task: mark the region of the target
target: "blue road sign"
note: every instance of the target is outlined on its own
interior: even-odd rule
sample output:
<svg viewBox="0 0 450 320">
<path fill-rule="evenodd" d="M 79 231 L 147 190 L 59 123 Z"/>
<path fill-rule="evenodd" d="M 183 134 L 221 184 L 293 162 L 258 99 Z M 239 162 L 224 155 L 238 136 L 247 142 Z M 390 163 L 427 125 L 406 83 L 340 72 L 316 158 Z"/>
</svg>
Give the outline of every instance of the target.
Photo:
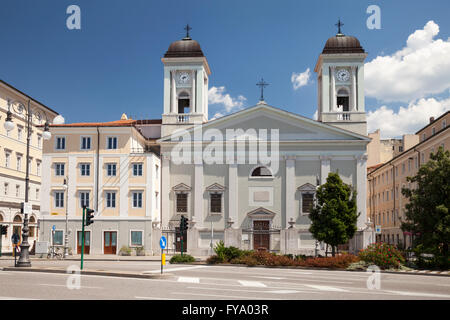
<svg viewBox="0 0 450 320">
<path fill-rule="evenodd" d="M 165 249 L 167 244 L 167 240 L 165 236 L 162 236 L 160 239 L 160 245 L 161 249 Z"/>
<path fill-rule="evenodd" d="M 53 232 L 54 230 L 55 232 L 56 227 L 54 224 L 52 227 Z"/>
</svg>

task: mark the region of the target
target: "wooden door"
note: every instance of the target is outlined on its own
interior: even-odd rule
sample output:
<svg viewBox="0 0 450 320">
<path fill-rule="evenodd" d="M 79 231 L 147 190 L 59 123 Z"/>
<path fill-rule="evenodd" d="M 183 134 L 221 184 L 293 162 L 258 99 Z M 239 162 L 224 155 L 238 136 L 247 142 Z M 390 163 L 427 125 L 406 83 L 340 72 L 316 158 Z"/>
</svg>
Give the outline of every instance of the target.
<svg viewBox="0 0 450 320">
<path fill-rule="evenodd" d="M 115 231 L 105 231 L 104 234 L 104 254 L 116 254 L 117 246 L 117 232 Z"/>
<path fill-rule="evenodd" d="M 269 225 L 269 221 L 267 220 L 257 220 L 253 222 L 253 231 L 254 229 L 253 238 L 253 246 L 254 250 L 269 250 L 270 248 L 270 240 Z"/>
<path fill-rule="evenodd" d="M 85 231 L 85 239 L 84 254 L 89 254 L 90 252 L 90 231 Z M 77 254 L 81 254 L 82 248 L 82 231 L 78 231 L 77 234 Z"/>
<path fill-rule="evenodd" d="M 182 235 L 179 227 L 176 227 L 176 250 L 177 252 L 181 252 L 181 237 Z M 187 250 L 187 231 L 184 231 L 183 236 L 183 252 L 185 253 Z"/>
</svg>

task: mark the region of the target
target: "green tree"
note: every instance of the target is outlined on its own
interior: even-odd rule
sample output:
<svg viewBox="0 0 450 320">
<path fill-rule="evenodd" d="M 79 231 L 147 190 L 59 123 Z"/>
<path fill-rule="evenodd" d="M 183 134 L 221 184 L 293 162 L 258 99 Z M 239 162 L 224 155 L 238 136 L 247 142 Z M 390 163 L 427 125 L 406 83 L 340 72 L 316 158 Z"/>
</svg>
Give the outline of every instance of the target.
<svg viewBox="0 0 450 320">
<path fill-rule="evenodd" d="M 430 160 L 419 169 L 417 174 L 413 177 L 407 177 L 407 181 L 413 184 L 413 188 L 402 188 L 402 194 L 410 201 L 405 206 L 406 210 L 405 213 L 406 219 L 401 226 L 402 230 L 411 232 L 414 236 L 414 245 L 420 247 L 424 250 L 439 256 L 442 258 L 441 262 L 448 267 L 449 263 L 450 221 L 449 207 L 450 203 L 450 151 L 445 151 L 440 146 L 436 154 L 430 154 Z"/>
<path fill-rule="evenodd" d="M 329 173 L 326 182 L 318 188 L 316 196 L 317 200 L 313 207 L 309 216 L 312 222 L 309 230 L 318 241 L 322 241 L 332 246 L 332 255 L 335 256 L 336 249 L 337 245 L 347 243 L 354 235 L 357 229 L 356 224 L 358 216 L 356 202 L 356 192 L 350 185 L 344 184 L 340 177 L 337 173 Z"/>
</svg>

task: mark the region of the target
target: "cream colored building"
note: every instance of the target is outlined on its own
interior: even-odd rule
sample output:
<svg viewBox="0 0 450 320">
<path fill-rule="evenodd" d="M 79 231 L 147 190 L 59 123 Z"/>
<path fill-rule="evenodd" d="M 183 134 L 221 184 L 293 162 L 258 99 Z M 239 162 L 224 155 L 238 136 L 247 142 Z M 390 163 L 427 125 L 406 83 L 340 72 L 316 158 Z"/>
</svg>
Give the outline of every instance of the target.
<svg viewBox="0 0 450 320">
<path fill-rule="evenodd" d="M 32 213 L 29 217 L 29 242 L 32 246 L 38 235 L 37 231 L 40 206 L 40 198 L 42 190 L 41 179 L 43 172 L 42 162 L 43 134 L 43 124 L 48 120 L 50 124 L 58 113 L 5 82 L 0 80 L 0 224 L 7 225 L 8 229 L 7 235 L 2 237 L 2 252 L 12 252 L 11 237 L 14 232 L 22 236 L 23 216 L 20 212 L 21 204 L 25 199 L 26 154 L 27 134 L 26 108 L 29 100 L 31 109 L 34 114 L 32 118 L 32 128 L 29 153 L 30 157 L 29 168 L 29 201 L 32 205 Z M 15 125 L 11 131 L 7 131 L 4 126 L 9 109 L 12 113 L 12 121 Z"/>
<path fill-rule="evenodd" d="M 83 204 L 95 211 L 95 222 L 86 228 L 86 253 L 97 254 L 117 254 L 122 246 L 132 247 L 143 247 L 147 253 L 151 255 L 154 245 L 151 240 L 152 228 L 160 222 L 160 168 L 159 149 L 151 135 L 160 136 L 160 121 L 137 121 L 129 119 L 124 114 L 121 120 L 104 123 L 79 123 L 51 126 L 52 139 L 44 143 L 42 199 L 40 240 L 63 246 L 66 234 L 66 213 L 68 217 L 68 246 L 74 254 L 81 253 L 81 236 Z M 52 236 L 52 226 L 55 226 L 55 237 Z"/>
<path fill-rule="evenodd" d="M 406 181 L 406 177 L 416 175 L 419 167 L 430 159 L 430 153 L 436 152 L 441 145 L 445 150 L 449 150 L 450 146 L 450 133 L 449 128 L 450 116 L 450 112 L 447 112 L 436 119 L 431 118 L 428 125 L 416 132 L 415 137 L 410 138 L 404 151 L 387 162 L 371 167 L 368 171 L 367 212 L 374 226 L 381 226 L 381 232 L 378 236 L 377 240 L 397 244 L 411 246 L 411 238 L 409 234 L 404 232 L 400 229 L 401 221 L 405 219 L 405 206 L 407 199 L 402 195 L 401 190 L 404 187 L 415 187 Z"/>
</svg>

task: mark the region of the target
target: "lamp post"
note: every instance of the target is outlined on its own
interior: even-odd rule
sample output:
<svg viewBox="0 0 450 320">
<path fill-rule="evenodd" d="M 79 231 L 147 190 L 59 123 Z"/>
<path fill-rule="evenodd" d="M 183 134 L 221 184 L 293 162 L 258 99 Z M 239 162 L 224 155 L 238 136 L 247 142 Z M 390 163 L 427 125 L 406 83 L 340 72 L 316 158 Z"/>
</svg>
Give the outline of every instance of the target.
<svg viewBox="0 0 450 320">
<path fill-rule="evenodd" d="M 64 179 L 64 183 L 63 186 L 65 191 L 66 197 L 66 203 L 65 201 L 66 207 L 66 217 L 65 230 L 64 249 L 64 257 L 65 259 L 68 255 L 68 184 L 69 180 L 68 176 Z"/>
<path fill-rule="evenodd" d="M 32 112 L 29 99 L 28 101 L 27 108 L 21 101 L 12 101 L 8 100 L 8 106 L 7 117 L 3 127 L 9 132 L 14 129 L 15 125 L 12 120 L 11 106 L 17 113 L 21 114 L 25 109 L 25 114 L 27 121 L 26 167 L 25 188 L 25 196 L 24 203 L 22 203 L 23 212 L 24 216 L 22 234 L 22 239 L 20 257 L 17 263 L 16 267 L 31 267 L 31 264 L 29 256 L 29 247 L 28 238 L 29 234 L 28 219 L 28 214 L 31 214 L 31 206 L 29 203 L 29 196 L 28 192 L 29 184 L 29 171 L 30 167 L 29 162 L 29 155 L 31 132 L 31 124 L 33 115 L 39 120 L 41 120 L 41 114 L 37 111 Z M 47 140 L 51 138 L 51 134 L 49 130 L 49 123 L 45 114 L 46 120 L 44 128 L 43 138 Z M 17 103 L 18 108 L 13 107 Z"/>
</svg>

